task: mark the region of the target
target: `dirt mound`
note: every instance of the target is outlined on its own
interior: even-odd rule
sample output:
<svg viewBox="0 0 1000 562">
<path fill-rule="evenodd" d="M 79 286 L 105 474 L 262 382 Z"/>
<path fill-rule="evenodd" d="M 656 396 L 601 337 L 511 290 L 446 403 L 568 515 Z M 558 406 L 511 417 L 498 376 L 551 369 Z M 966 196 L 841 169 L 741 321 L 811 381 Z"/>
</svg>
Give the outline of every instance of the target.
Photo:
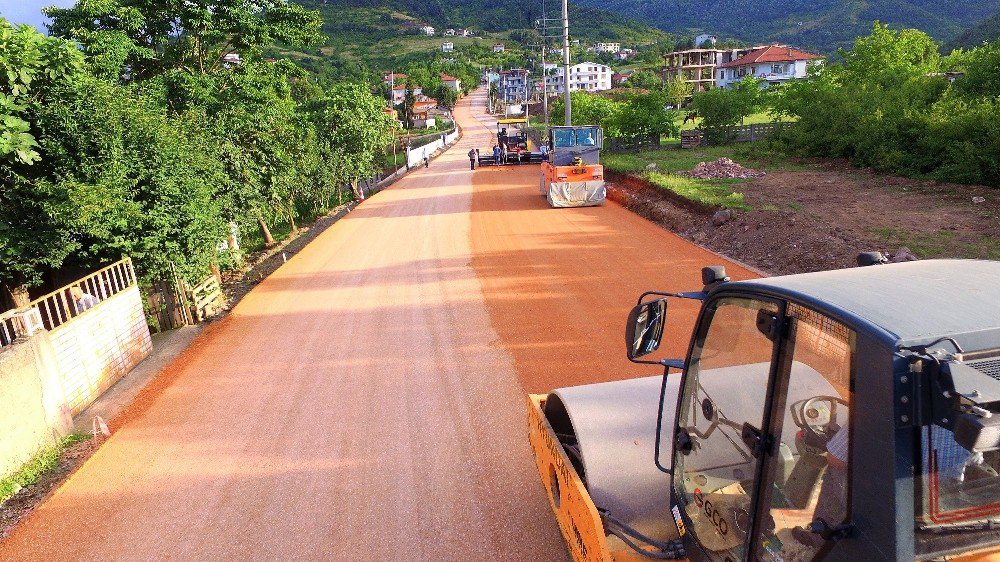
<svg viewBox="0 0 1000 562">
<path fill-rule="evenodd" d="M 744 179 L 757 178 L 766 175 L 765 172 L 751 169 L 743 166 L 726 157 L 710 162 L 702 162 L 696 165 L 691 171 L 678 173 L 679 175 L 699 179 Z"/>
</svg>

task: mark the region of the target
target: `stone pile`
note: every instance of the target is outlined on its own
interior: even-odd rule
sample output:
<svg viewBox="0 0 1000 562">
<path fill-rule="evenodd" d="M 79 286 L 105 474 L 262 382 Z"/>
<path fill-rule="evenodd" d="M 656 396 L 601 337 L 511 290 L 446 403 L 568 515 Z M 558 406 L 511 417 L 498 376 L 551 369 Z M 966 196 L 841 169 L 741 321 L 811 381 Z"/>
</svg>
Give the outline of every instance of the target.
<svg viewBox="0 0 1000 562">
<path fill-rule="evenodd" d="M 764 176 L 765 172 L 751 169 L 741 165 L 728 158 L 723 157 L 715 161 L 709 162 L 702 162 L 696 165 L 691 171 L 685 172 L 679 172 L 679 175 L 699 179 L 745 179 L 756 178 Z"/>
</svg>

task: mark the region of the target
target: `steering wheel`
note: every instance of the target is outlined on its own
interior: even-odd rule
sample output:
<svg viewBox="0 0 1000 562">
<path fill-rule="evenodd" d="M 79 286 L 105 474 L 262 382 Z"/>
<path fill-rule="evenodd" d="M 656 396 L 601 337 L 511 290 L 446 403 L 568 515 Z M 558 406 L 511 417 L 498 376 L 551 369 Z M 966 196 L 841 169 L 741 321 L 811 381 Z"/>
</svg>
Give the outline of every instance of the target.
<svg viewBox="0 0 1000 562">
<path fill-rule="evenodd" d="M 793 403 L 790 409 L 791 416 L 795 425 L 823 443 L 828 442 L 841 427 L 837 422 L 837 405 L 850 406 L 846 401 L 836 396 L 819 395 Z M 827 405 L 820 405 L 823 401 Z"/>
</svg>

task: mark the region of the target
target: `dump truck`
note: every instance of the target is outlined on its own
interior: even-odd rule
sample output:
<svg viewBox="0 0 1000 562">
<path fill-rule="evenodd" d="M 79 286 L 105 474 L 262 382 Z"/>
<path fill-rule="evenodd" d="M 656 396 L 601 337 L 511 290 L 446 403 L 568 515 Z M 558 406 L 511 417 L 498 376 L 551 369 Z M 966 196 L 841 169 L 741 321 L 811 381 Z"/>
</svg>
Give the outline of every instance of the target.
<svg viewBox="0 0 1000 562">
<path fill-rule="evenodd" d="M 549 132 L 549 152 L 547 161 L 541 163 L 540 191 L 552 207 L 572 207 L 595 206 L 603 204 L 606 197 L 606 188 L 603 167 L 600 163 L 600 151 L 603 145 L 603 131 L 599 126 L 553 126 Z"/>
<path fill-rule="evenodd" d="M 997 560 L 1000 550 L 1000 261 L 934 260 L 890 264 L 870 255 L 861 261 L 880 265 L 732 282 L 721 267 L 704 268 L 701 291 L 643 294 L 629 316 L 624 332 L 628 359 L 662 368 L 663 375 L 566 388 L 528 397 L 529 435 L 541 479 L 572 558 L 578 561 L 665 559 L 722 561 L 879 560 Z M 670 333 L 665 324 L 669 302 L 696 300 L 701 308 L 684 359 L 647 359 Z"/>
</svg>

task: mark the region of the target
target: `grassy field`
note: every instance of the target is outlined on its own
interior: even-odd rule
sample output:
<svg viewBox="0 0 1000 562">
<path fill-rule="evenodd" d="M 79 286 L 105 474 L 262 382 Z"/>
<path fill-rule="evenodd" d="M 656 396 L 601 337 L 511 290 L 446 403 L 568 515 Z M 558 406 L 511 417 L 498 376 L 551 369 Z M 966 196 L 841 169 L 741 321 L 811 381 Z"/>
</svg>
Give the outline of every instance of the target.
<svg viewBox="0 0 1000 562">
<path fill-rule="evenodd" d="M 767 112 L 759 112 L 750 115 L 744 119 L 740 124 L 745 125 L 778 122 L 789 120 L 787 119 L 781 119 Z M 691 130 L 700 126 L 702 120 L 698 118 L 690 121 L 686 124 L 683 123 L 683 118 L 686 113 L 683 109 L 676 122 L 682 131 Z"/>
</svg>

